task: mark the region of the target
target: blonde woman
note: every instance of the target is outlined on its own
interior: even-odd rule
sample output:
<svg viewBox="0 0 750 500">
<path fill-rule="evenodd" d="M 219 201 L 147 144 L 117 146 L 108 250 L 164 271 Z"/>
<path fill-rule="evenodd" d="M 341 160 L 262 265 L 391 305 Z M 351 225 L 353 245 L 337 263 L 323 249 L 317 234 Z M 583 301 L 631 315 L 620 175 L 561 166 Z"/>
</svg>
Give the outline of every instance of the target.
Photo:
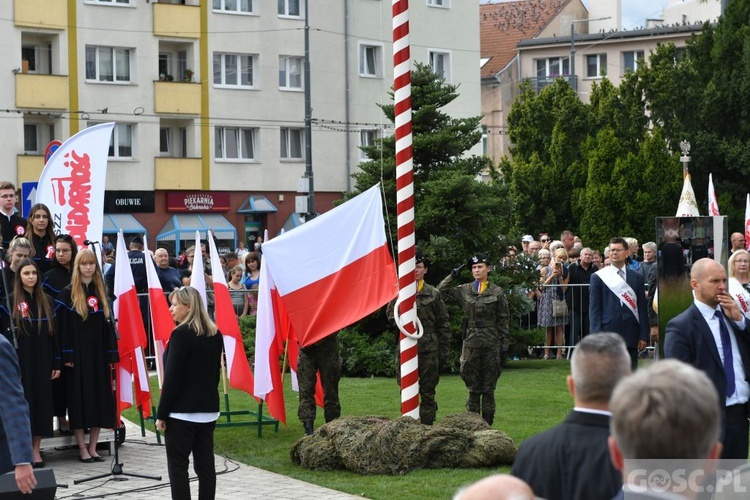
<svg viewBox="0 0 750 500">
<path fill-rule="evenodd" d="M 59 306 L 59 327 L 62 355 L 65 373 L 70 426 L 74 433 L 79 449 L 80 461 L 85 463 L 102 462 L 103 458 L 98 455 L 96 448 L 101 428 L 113 428 L 115 424 L 115 403 L 112 391 L 111 374 L 112 365 L 119 361 L 116 336 L 110 322 L 110 309 L 107 300 L 102 276 L 97 265 L 96 255 L 90 249 L 83 249 L 78 253 L 74 262 L 71 284 L 65 288 L 57 298 Z M 88 446 L 84 441 L 85 428 L 90 428 Z"/>
<path fill-rule="evenodd" d="M 165 355 L 165 373 L 161 397 L 157 414 L 156 429 L 165 433 L 167 460 L 172 499 L 191 499 L 188 473 L 189 457 L 193 455 L 194 469 L 199 480 L 199 499 L 211 499 L 215 498 L 216 480 L 213 447 L 213 434 L 219 414 L 219 397 L 217 388 L 220 380 L 220 366 L 223 343 L 221 334 L 206 312 L 198 291 L 191 287 L 181 287 L 170 294 L 170 311 L 177 326 L 173 331 Z"/>
<path fill-rule="evenodd" d="M 741 249 L 735 251 L 730 257 L 728 263 L 728 292 L 739 306 L 740 310 L 746 318 L 750 319 L 750 252 Z"/>
<path fill-rule="evenodd" d="M 549 265 L 549 258 L 544 259 L 540 250 L 541 271 L 542 295 L 539 305 L 538 322 L 539 326 L 547 328 L 545 346 L 558 345 L 556 359 L 563 359 L 564 327 L 568 322 L 568 314 L 558 315 L 554 313 L 554 302 L 565 301 L 564 294 L 569 277 L 566 265 L 568 258 L 567 251 L 563 248 L 557 248 L 553 255 L 553 262 Z M 544 359 L 550 359 L 549 348 L 545 348 Z"/>
</svg>

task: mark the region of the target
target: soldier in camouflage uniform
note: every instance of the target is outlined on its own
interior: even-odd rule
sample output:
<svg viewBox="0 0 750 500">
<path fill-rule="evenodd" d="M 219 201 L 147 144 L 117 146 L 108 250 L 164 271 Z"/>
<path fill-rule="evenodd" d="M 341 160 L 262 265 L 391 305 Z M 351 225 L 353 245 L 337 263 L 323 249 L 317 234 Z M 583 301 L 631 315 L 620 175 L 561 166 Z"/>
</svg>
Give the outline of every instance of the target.
<svg viewBox="0 0 750 500">
<path fill-rule="evenodd" d="M 438 289 L 447 298 L 451 298 L 461 306 L 465 315 L 462 327 L 463 333 L 460 374 L 469 391 L 466 407 L 468 411 L 478 413 L 491 425 L 495 415 L 495 402 L 494 393 L 497 381 L 501 373 L 501 351 L 503 344 L 508 342 L 509 320 L 509 310 L 502 288 L 488 281 L 490 264 L 486 255 L 478 254 L 469 259 L 468 264 L 476 281 L 450 288 L 451 280 L 459 274 L 456 269 L 439 284 Z"/>
<path fill-rule="evenodd" d="M 424 282 L 424 275 L 428 272 L 429 262 L 421 253 L 416 252 L 415 278 L 417 283 L 417 294 L 416 299 L 417 315 L 423 327 L 423 336 L 418 341 L 418 363 L 420 406 L 420 420 L 423 424 L 432 425 L 436 417 L 437 405 L 435 398 L 435 389 L 439 382 L 440 367 L 447 359 L 450 343 L 451 333 L 448 313 L 439 291 L 434 287 Z M 393 320 L 395 300 L 388 305 L 387 312 L 388 318 Z"/>
<path fill-rule="evenodd" d="M 338 386 L 341 375 L 341 368 L 342 360 L 339 353 L 339 345 L 336 333 L 304 348 L 300 348 L 297 374 L 299 389 L 299 401 L 298 416 L 303 425 L 307 436 L 313 434 L 314 422 L 316 415 L 316 409 L 315 394 L 318 370 L 320 373 L 324 394 L 324 411 L 325 421 L 328 422 L 339 417 L 341 413 L 338 392 Z"/>
</svg>

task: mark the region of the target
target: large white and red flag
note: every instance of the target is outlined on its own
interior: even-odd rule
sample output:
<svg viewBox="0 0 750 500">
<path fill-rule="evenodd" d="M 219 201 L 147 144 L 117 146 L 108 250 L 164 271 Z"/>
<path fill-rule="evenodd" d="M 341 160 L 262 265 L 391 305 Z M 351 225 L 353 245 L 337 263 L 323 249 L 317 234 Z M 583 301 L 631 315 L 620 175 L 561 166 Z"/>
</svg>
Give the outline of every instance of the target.
<svg viewBox="0 0 750 500">
<path fill-rule="evenodd" d="M 150 308 L 151 320 L 153 331 L 155 362 L 159 387 L 161 389 L 163 382 L 163 375 L 164 371 L 163 360 L 163 354 L 175 326 L 174 321 L 170 313 L 163 289 L 157 274 L 153 260 L 149 258 L 148 241 L 144 236 L 144 253 L 147 257 L 145 260 Z"/>
<path fill-rule="evenodd" d="M 136 405 L 141 408 L 143 416 L 147 417 L 151 415 L 151 405 L 149 381 L 145 362 L 144 349 L 147 344 L 146 336 L 127 250 L 121 229 L 118 235 L 115 269 L 114 291 L 115 299 L 113 306 L 113 310 L 120 336 L 118 343 L 118 348 L 120 359 L 118 370 L 118 391 L 120 395 L 119 406 L 120 410 L 133 405 L 131 384 L 135 382 Z"/>
<path fill-rule="evenodd" d="M 709 174 L 708 197 L 708 216 L 720 216 L 720 214 L 717 200 L 712 179 L 712 174 Z"/>
<path fill-rule="evenodd" d="M 215 317 L 216 324 L 223 338 L 227 369 L 230 387 L 239 389 L 253 396 L 253 389 L 254 383 L 252 373 L 245 353 L 243 341 L 238 322 L 221 264 L 219 255 L 213 238 L 209 236 L 208 240 L 209 244 L 211 267 L 213 282 Z"/>
<path fill-rule="evenodd" d="M 52 215 L 51 223 L 56 234 L 69 233 L 80 247 L 86 239 L 99 241 L 102 233 L 103 222 L 105 185 L 109 147 L 115 123 L 111 122 L 86 128 L 64 142 L 48 160 L 39 179 L 36 196 L 36 202 L 46 204 Z"/>
<path fill-rule="evenodd" d="M 746 244 L 746 250 L 750 251 L 750 194 L 748 194 L 746 200 L 746 204 L 744 226 L 744 232 Z"/>
<path fill-rule="evenodd" d="M 295 229 L 264 243 L 259 290 L 256 337 L 255 396 L 263 397 L 278 388 L 277 382 L 279 346 L 288 336 L 284 323 L 287 319 L 303 348 L 332 334 L 371 313 L 394 298 L 399 290 L 394 262 L 387 247 L 379 185 L 372 188 L 330 211 Z"/>
</svg>

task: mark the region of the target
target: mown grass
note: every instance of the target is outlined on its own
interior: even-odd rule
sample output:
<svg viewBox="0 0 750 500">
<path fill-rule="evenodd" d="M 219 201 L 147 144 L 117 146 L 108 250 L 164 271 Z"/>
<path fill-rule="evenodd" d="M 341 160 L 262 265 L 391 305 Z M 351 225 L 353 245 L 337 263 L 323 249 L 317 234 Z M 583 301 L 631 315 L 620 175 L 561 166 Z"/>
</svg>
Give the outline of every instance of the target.
<svg viewBox="0 0 750 500">
<path fill-rule="evenodd" d="M 393 499 L 450 498 L 459 487 L 498 471 L 507 472 L 509 467 L 498 469 L 430 469 L 417 471 L 401 476 L 362 476 L 345 471 L 327 472 L 311 471 L 292 464 L 289 457 L 290 448 L 304 433 L 297 417 L 297 394 L 291 390 L 291 380 L 286 376 L 285 387 L 287 426 L 280 426 L 278 434 L 270 426 L 263 429 L 263 436 L 259 440 L 256 427 L 217 428 L 215 435 L 215 449 L 216 453 L 250 465 L 351 494 L 377 499 Z M 569 362 L 563 361 L 522 360 L 510 362 L 500 379 L 496 393 L 497 413 L 493 427 L 507 433 L 518 445 L 525 439 L 562 421 L 572 407 L 572 400 L 567 391 L 565 380 L 569 372 Z M 339 386 L 343 415 L 380 415 L 395 417 L 400 416 L 400 397 L 399 388 L 394 379 L 374 378 L 366 379 L 344 378 Z M 443 376 L 437 389 L 438 417 L 463 411 L 467 393 L 464 385 L 458 376 Z M 230 409 L 257 409 L 257 404 L 242 392 L 230 390 Z M 125 417 L 137 421 L 136 413 L 129 409 Z M 316 427 L 323 424 L 322 411 L 318 411 Z M 151 392 L 158 400 L 158 391 L 155 386 Z M 244 417 L 232 417 L 233 422 Z"/>
</svg>

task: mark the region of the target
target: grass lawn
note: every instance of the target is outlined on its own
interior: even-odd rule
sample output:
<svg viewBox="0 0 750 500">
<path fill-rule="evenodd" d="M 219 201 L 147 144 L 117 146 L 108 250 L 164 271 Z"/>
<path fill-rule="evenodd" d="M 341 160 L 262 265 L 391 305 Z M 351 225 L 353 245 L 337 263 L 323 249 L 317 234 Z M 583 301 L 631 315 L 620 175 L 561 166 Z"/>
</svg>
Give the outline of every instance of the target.
<svg viewBox="0 0 750 500">
<path fill-rule="evenodd" d="M 450 498 L 459 487 L 495 472 L 495 469 L 433 469 L 416 471 L 402 476 L 362 476 L 348 472 L 325 472 L 311 471 L 292 464 L 289 458 L 290 447 L 303 435 L 303 429 L 297 418 L 297 394 L 291 390 L 290 377 L 285 377 L 286 395 L 287 427 L 280 426 L 277 435 L 270 426 L 263 429 L 263 437 L 258 440 L 256 427 L 217 428 L 215 435 L 215 452 L 240 462 L 337 490 L 374 499 L 389 499 Z M 503 430 L 518 444 L 528 437 L 561 422 L 572 407 L 572 400 L 567 391 L 565 380 L 569 372 L 569 363 L 565 361 L 528 360 L 524 361 L 511 361 L 501 376 L 496 393 L 497 411 L 493 428 Z M 340 382 L 340 396 L 343 415 L 380 415 L 395 417 L 400 416 L 400 394 L 395 379 L 373 378 L 369 379 L 345 378 Z M 443 376 L 437 389 L 438 417 L 463 411 L 467 393 L 464 385 L 458 376 Z M 242 392 L 231 390 L 230 403 L 232 410 L 257 409 L 257 404 Z M 138 422 L 136 413 L 129 409 L 124 416 Z M 324 423 L 319 408 L 316 428 Z M 152 396 L 157 397 L 158 393 L 153 380 Z M 510 469 L 506 467 L 499 470 L 506 473 Z M 241 420 L 233 416 L 232 421 Z"/>
</svg>

